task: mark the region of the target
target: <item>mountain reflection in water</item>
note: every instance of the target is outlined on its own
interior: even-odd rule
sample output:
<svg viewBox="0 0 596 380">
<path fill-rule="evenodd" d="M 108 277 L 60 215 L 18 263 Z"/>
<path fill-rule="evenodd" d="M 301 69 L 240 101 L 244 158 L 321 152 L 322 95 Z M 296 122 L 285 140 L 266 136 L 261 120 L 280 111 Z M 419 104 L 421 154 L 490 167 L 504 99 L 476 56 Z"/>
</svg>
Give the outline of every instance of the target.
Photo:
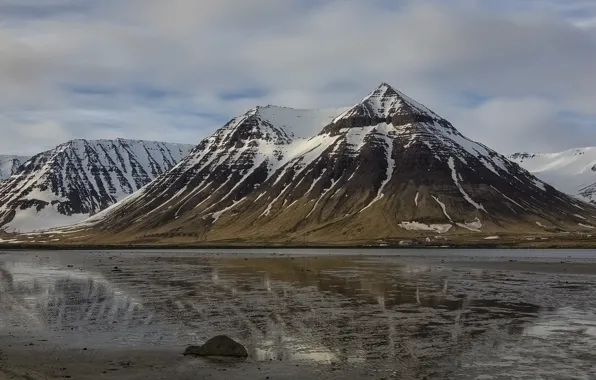
<svg viewBox="0 0 596 380">
<path fill-rule="evenodd" d="M 497 295 L 489 289 L 484 291 L 479 281 L 489 275 L 483 272 L 454 271 L 434 266 L 409 266 L 387 261 L 344 257 L 323 258 L 305 257 L 300 258 L 164 257 L 158 260 L 132 257 L 121 260 L 118 271 L 106 260 L 70 268 L 50 263 L 8 261 L 0 262 L 0 330 L 23 329 L 64 339 L 67 344 L 85 342 L 86 346 L 180 347 L 205 340 L 214 335 L 225 333 L 243 342 L 255 360 L 303 360 L 327 363 L 380 363 L 406 376 L 429 376 L 448 373 L 458 367 L 458 357 L 473 346 L 492 346 L 522 333 L 525 325 L 538 317 L 541 310 L 539 306 L 519 301 L 514 293 Z"/>
</svg>

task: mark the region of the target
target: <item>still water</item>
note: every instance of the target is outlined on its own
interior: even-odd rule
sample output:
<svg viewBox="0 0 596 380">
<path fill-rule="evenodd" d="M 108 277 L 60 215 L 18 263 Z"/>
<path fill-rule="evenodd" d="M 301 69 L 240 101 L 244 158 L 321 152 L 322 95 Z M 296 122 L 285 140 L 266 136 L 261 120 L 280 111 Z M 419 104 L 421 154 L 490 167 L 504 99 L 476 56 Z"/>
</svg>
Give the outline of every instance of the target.
<svg viewBox="0 0 596 380">
<path fill-rule="evenodd" d="M 0 333 L 46 340 L 67 347 L 158 349 L 180 349 L 224 333 L 245 344 L 253 361 L 309 362 L 325 366 L 368 368 L 372 378 L 431 379 L 596 379 L 596 254 L 588 251 L 521 251 L 293 250 L 240 251 L 212 250 L 206 251 L 17 252 L 0 254 Z"/>
</svg>

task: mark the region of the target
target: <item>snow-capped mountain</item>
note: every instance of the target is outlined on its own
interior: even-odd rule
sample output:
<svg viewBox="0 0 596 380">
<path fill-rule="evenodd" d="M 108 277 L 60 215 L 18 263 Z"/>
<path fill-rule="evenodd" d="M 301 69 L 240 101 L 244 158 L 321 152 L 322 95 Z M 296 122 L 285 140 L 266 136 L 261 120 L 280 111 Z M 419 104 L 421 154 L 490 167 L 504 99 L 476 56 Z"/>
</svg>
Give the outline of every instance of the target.
<svg viewBox="0 0 596 380">
<path fill-rule="evenodd" d="M 26 156 L 4 155 L 0 155 L 0 180 L 5 179 L 16 173 L 18 168 L 31 157 Z"/>
<path fill-rule="evenodd" d="M 128 195 L 133 193 L 178 163 L 194 147 L 190 145 L 158 142 L 118 139 L 114 140 L 72 140 L 51 150 L 36 155 L 23 164 L 15 174 L 0 183 L 0 230 L 24 232 L 67 225 L 80 221 L 108 207 Z"/>
<path fill-rule="evenodd" d="M 197 146 L 190 155 L 172 170 L 146 187 L 77 227 L 93 226 L 95 230 L 104 230 L 116 239 L 168 239 L 215 241 L 231 240 L 272 241 L 322 241 L 369 240 L 425 234 L 528 231 L 535 232 L 590 229 L 595 221 L 596 209 L 558 191 L 498 153 L 461 135 L 450 123 L 419 103 L 384 83 L 355 106 L 341 110 L 319 111 L 293 110 L 276 107 L 259 107 L 231 121 Z M 309 137 L 303 132 L 312 130 L 319 126 L 319 132 Z"/>
<path fill-rule="evenodd" d="M 334 117 L 346 109 L 303 110 L 272 106 L 254 108 L 243 115 L 233 119 L 211 136 L 203 140 L 191 153 L 169 172 L 138 192 L 92 219 L 97 220 L 107 214 L 113 216 L 129 214 L 123 219 L 116 217 L 114 227 L 132 217 L 139 223 L 146 223 L 148 229 L 179 220 L 181 216 L 191 213 L 208 213 L 219 204 L 227 205 L 239 196 L 243 197 L 251 194 L 279 168 L 299 151 L 308 149 L 309 143 L 306 137 L 330 123 Z M 136 214 L 144 209 L 147 215 Z"/>
<path fill-rule="evenodd" d="M 573 149 L 557 153 L 517 153 L 509 156 L 509 158 L 544 181 L 549 183 L 558 189 L 569 194 L 589 202 L 596 203 L 596 147 L 586 147 Z"/>
</svg>

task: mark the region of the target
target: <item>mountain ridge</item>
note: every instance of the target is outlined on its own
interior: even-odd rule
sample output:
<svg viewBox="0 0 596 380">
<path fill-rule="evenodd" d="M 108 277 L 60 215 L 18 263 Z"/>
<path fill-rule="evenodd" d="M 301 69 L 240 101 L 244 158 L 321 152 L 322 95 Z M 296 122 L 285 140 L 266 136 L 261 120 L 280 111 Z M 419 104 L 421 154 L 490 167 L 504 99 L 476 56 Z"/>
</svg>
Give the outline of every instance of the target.
<svg viewBox="0 0 596 380">
<path fill-rule="evenodd" d="M 193 147 L 190 145 L 126 139 L 100 140 L 75 139 L 64 143 L 54 148 L 31 157 L 15 174 L 0 183 L 0 228 L 10 231 L 29 232 L 38 229 L 51 228 L 78 222 L 107 207 L 144 186 L 159 175 L 173 167 Z"/>
<path fill-rule="evenodd" d="M 583 147 L 570 149 L 561 152 L 551 153 L 535 153 L 521 152 L 510 155 L 509 158 L 543 180 L 550 183 L 561 191 L 591 203 L 596 203 L 596 147 Z"/>
<path fill-rule="evenodd" d="M 439 234 L 459 234 L 525 231 L 532 233 L 555 231 L 584 231 L 594 227 L 596 209 L 555 189 L 497 152 L 464 136 L 450 122 L 383 82 L 357 104 L 344 110 L 336 109 L 320 119 L 319 132 L 305 138 L 296 138 L 286 126 L 257 111 L 235 118 L 199 144 L 178 166 L 141 190 L 82 224 L 83 229 L 93 226 L 99 239 L 143 241 L 147 239 L 165 240 L 175 238 L 187 241 L 221 241 L 233 239 L 244 241 L 301 241 L 316 242 L 352 239 L 371 240 Z M 310 121 L 303 129 L 316 130 Z"/>
</svg>

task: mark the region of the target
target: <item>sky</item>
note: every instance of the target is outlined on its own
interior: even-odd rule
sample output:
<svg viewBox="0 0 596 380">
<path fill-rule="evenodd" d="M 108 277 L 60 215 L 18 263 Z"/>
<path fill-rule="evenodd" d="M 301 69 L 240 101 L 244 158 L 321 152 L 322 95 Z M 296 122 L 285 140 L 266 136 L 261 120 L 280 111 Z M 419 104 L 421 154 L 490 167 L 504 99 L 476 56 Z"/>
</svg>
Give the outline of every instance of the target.
<svg viewBox="0 0 596 380">
<path fill-rule="evenodd" d="M 353 105 L 385 81 L 451 121 L 464 134 L 505 154 L 519 151 L 552 152 L 582 146 L 596 146 L 596 0 L 120 0 L 0 0 L 0 154 L 35 154 L 71 139 L 125 138 L 197 143 L 231 118 L 255 106 L 273 104 L 298 108 L 321 108 Z"/>
</svg>

